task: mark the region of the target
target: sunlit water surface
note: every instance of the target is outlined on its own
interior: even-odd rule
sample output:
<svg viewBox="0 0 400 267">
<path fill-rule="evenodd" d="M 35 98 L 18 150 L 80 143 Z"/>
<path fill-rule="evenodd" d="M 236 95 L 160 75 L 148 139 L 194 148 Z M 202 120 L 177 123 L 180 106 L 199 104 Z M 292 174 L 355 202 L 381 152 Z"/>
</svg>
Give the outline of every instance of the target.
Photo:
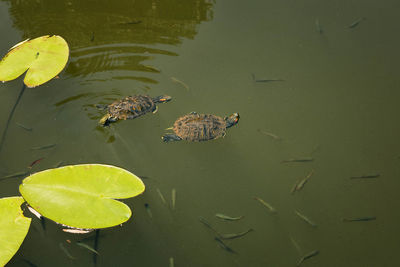
<svg viewBox="0 0 400 267">
<path fill-rule="evenodd" d="M 97 266 L 171 266 L 168 259 L 173 258 L 175 266 L 295 266 L 303 255 L 318 249 L 320 254 L 303 262 L 301 266 L 397 266 L 399 203 L 398 193 L 400 168 L 399 86 L 400 80 L 398 73 L 399 45 L 398 1 L 315 1 L 213 1 L 204 0 L 126 1 L 13 1 L 1 0 L 0 5 L 0 55 L 4 55 L 10 47 L 22 40 L 48 34 L 62 35 L 70 45 L 70 61 L 58 78 L 40 87 L 26 90 L 12 120 L 0 157 L 0 176 L 24 170 L 33 160 L 45 158 L 33 168 L 35 172 L 53 167 L 57 164 L 104 163 L 122 167 L 140 176 L 145 176 L 146 191 L 142 196 L 123 201 L 133 209 L 133 217 L 122 226 L 100 231 Z M 29 232 L 19 251 L 7 266 L 29 266 L 24 259 L 38 266 L 93 266 L 93 256 L 89 251 L 73 244 L 84 237 L 63 233 L 57 225 L 48 221 L 44 232 L 38 219 L 34 218 Z M 238 111 L 241 117 L 239 124 L 228 130 L 224 138 L 202 143 L 179 142 L 166 144 L 160 138 L 177 118 L 192 111 L 225 116 Z M 95 104 L 108 104 L 124 96 L 133 94 L 170 95 L 174 101 L 160 105 L 157 113 L 114 124 L 107 128 L 98 127 L 97 121 L 105 114 Z M 3 129 L 22 84 L 20 79 L 1 85 L 1 124 Z M 227 252 L 214 240 L 215 234 L 198 220 L 200 215 L 221 233 L 238 233 L 250 228 L 255 230 L 240 238 L 225 243 L 238 254 Z M 17 195 L 22 177 L 1 181 L 1 197 Z M 292 185 L 312 172 L 316 171 L 300 191 L 291 194 Z M 342 218 L 376 216 L 375 221 L 344 223 Z M 215 217 L 216 213 L 245 217 L 237 222 L 226 222 Z M 381 174 L 379 178 L 353 180 L 348 177 L 375 173 Z M 274 215 L 253 197 L 262 198 L 278 211 Z M 313 229 L 294 212 L 299 211 L 318 225 Z M 281 163 L 292 158 L 314 158 L 311 162 Z M 29 148 L 54 143 L 53 149 L 34 151 Z M 71 259 L 58 247 L 61 242 L 76 259 Z M 176 206 L 172 209 L 171 192 L 176 189 Z M 30 132 L 16 126 L 17 122 L 33 128 Z M 283 79 L 275 82 L 257 82 L 260 79 Z M 353 28 L 348 27 L 360 18 L 366 18 Z M 164 195 L 167 205 L 162 202 L 157 190 Z M 84 242 L 92 245 L 93 233 Z M 150 206 L 152 218 L 145 208 L 145 202 Z M 277 135 L 279 140 L 265 132 Z"/>
</svg>

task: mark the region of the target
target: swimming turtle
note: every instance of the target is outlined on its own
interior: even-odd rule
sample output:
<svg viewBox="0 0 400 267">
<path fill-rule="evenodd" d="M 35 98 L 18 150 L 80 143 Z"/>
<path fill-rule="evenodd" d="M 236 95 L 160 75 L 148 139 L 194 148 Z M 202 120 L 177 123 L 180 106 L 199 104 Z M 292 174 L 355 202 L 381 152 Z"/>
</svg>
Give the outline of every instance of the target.
<svg viewBox="0 0 400 267">
<path fill-rule="evenodd" d="M 161 138 L 164 142 L 185 140 L 192 141 L 205 141 L 218 138 L 224 136 L 226 129 L 231 127 L 238 123 L 240 117 L 238 113 L 234 113 L 228 117 L 222 118 L 218 116 L 210 114 L 200 114 L 193 112 L 177 119 L 174 124 L 171 128 L 174 132 L 174 134 L 166 134 Z"/>
<path fill-rule="evenodd" d="M 156 103 L 162 103 L 170 101 L 172 99 L 170 96 L 164 95 L 158 96 L 153 98 L 149 96 L 145 95 L 136 95 L 134 96 L 128 96 L 120 100 L 118 100 L 107 106 L 108 113 L 100 119 L 99 123 L 104 126 L 108 126 L 110 123 L 115 122 L 119 120 L 133 119 L 149 112 L 156 113 L 157 109 Z"/>
</svg>

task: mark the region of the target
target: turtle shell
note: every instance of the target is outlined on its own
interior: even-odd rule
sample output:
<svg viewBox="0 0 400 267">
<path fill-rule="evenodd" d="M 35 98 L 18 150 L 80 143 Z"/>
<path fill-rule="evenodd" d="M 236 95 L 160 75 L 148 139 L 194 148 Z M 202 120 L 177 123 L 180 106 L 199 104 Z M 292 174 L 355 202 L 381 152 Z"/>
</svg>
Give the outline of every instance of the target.
<svg viewBox="0 0 400 267">
<path fill-rule="evenodd" d="M 174 124 L 173 129 L 176 135 L 185 140 L 192 141 L 204 141 L 218 138 L 225 135 L 226 129 L 226 123 L 224 119 L 218 116 L 213 115 L 209 114 L 202 114 L 192 113 L 177 119 Z"/>
<path fill-rule="evenodd" d="M 114 102 L 108 106 L 108 112 L 111 117 L 116 120 L 120 120 L 133 119 L 140 116 L 153 111 L 156 109 L 156 105 L 153 101 L 151 97 L 144 95 L 138 95 L 136 96 L 128 96 L 120 100 Z"/>
</svg>

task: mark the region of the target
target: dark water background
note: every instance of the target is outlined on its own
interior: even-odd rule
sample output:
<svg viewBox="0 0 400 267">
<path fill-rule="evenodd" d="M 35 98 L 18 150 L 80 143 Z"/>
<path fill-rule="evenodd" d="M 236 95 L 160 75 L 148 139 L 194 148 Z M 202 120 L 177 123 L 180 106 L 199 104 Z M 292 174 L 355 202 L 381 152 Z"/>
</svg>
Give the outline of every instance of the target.
<svg viewBox="0 0 400 267">
<path fill-rule="evenodd" d="M 95 163 L 113 164 L 149 178 L 145 179 L 146 191 L 143 195 L 125 201 L 133 210 L 133 217 L 121 227 L 104 230 L 100 235 L 98 266 L 168 266 L 172 256 L 177 266 L 295 266 L 300 256 L 318 248 L 321 254 L 304 262 L 303 266 L 398 266 L 399 223 L 400 129 L 398 121 L 400 93 L 398 69 L 400 40 L 398 12 L 400 3 L 394 0 L 378 1 L 343 0 L 335 1 L 211 1 L 204 0 L 126 1 L 48 1 L 1 0 L 0 5 L 0 55 L 5 55 L 8 49 L 22 40 L 48 34 L 62 35 L 70 45 L 70 61 L 59 78 L 37 88 L 26 90 L 12 122 L 0 158 L 2 176 L 24 170 L 33 160 L 44 157 L 33 171 L 51 168 L 61 160 L 64 164 Z M 83 238 L 61 232 L 58 226 L 49 222 L 44 233 L 37 219 L 33 219 L 32 226 L 20 250 L 7 266 L 27 266 L 23 258 L 39 266 L 92 266 L 92 255 L 86 250 L 64 241 Z M 240 124 L 228 130 L 225 138 L 203 143 L 163 143 L 160 137 L 176 118 L 192 111 L 223 116 L 236 112 L 241 114 Z M 96 123 L 104 114 L 92 106 L 97 103 L 107 104 L 118 98 L 132 94 L 171 95 L 174 101 L 159 105 L 158 113 L 115 124 L 108 129 L 100 129 Z M 255 231 L 242 238 L 225 242 L 239 254 L 232 254 L 219 247 L 210 231 L 199 222 L 198 216 L 204 217 L 222 233 L 240 232 L 252 227 Z M 22 84 L 20 79 L 0 85 L 1 120 L 2 130 Z M 21 178 L 1 181 L 1 197 L 17 195 Z M 315 173 L 301 191 L 291 196 L 290 190 L 297 180 L 306 176 L 314 168 Z M 246 216 L 238 222 L 225 222 L 214 217 L 215 213 Z M 344 223 L 341 218 L 376 216 L 376 221 Z M 274 215 L 255 200 L 254 195 L 264 199 L 276 208 L 278 213 Z M 297 209 L 319 225 L 313 229 L 294 214 Z M 314 162 L 281 164 L 282 159 L 312 157 Z M 348 177 L 379 172 L 378 179 L 352 180 Z M 259 79 L 284 79 L 284 82 L 258 83 L 252 80 L 252 72 Z M 33 152 L 30 147 L 56 143 L 56 148 Z M 70 260 L 58 246 L 61 241 L 77 260 Z M 176 208 L 171 210 L 171 191 L 174 187 L 177 192 Z M 280 142 L 257 130 L 273 132 L 282 138 Z M 32 126 L 32 133 L 21 129 L 16 122 Z M 165 207 L 156 190 L 163 193 L 169 204 Z M 324 34 L 317 33 L 315 22 L 318 18 Z M 173 76 L 189 86 L 188 90 L 180 84 L 172 81 Z M 366 18 L 353 28 L 347 27 L 361 17 Z M 145 203 L 149 204 L 153 217 L 146 212 Z M 291 238 L 299 244 L 300 252 L 296 250 Z"/>
</svg>

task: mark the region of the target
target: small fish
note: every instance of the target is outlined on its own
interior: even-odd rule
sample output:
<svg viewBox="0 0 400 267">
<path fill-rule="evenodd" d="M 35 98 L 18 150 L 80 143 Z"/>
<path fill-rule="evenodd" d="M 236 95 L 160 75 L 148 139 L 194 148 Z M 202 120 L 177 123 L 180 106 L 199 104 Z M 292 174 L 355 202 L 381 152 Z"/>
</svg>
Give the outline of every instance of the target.
<svg viewBox="0 0 400 267">
<path fill-rule="evenodd" d="M 157 188 L 156 190 L 160 197 L 162 201 L 166 206 L 167 204 L 167 203 L 163 195 L 159 189 Z"/>
<path fill-rule="evenodd" d="M 21 171 L 23 172 L 19 172 L 15 173 L 2 177 L 2 179 L 14 178 L 17 177 L 24 176 L 30 173 L 26 171 Z"/>
<path fill-rule="evenodd" d="M 253 81 L 262 83 L 269 82 L 273 82 L 282 81 L 286 81 L 282 79 L 256 79 Z"/>
<path fill-rule="evenodd" d="M 251 228 L 247 230 L 239 233 L 225 234 L 221 234 L 221 239 L 233 239 L 241 237 L 252 231 L 253 231 L 255 230 L 251 229 Z"/>
<path fill-rule="evenodd" d="M 67 249 L 63 244 L 64 243 L 59 243 L 59 246 L 62 251 L 66 254 L 68 258 L 73 259 L 77 259 L 71 255 Z"/>
<path fill-rule="evenodd" d="M 92 30 L 90 41 L 93 42 L 95 39 L 95 34 Z"/>
<path fill-rule="evenodd" d="M 317 225 L 304 215 L 297 211 L 294 212 L 302 219 L 313 227 L 317 227 Z"/>
<path fill-rule="evenodd" d="M 38 267 L 38 266 L 28 260 L 24 259 L 21 259 L 31 267 Z"/>
<path fill-rule="evenodd" d="M 270 205 L 270 204 L 266 202 L 262 199 L 258 197 L 254 197 L 254 199 L 258 201 L 263 205 L 269 209 L 271 213 L 276 213 L 276 209 Z"/>
<path fill-rule="evenodd" d="M 56 144 L 49 144 L 45 145 L 36 147 L 31 147 L 31 150 L 40 150 L 52 148 L 56 146 Z"/>
<path fill-rule="evenodd" d="M 42 217 L 42 215 L 30 206 L 28 204 L 27 206 L 28 210 L 38 218 L 41 219 Z"/>
<path fill-rule="evenodd" d="M 375 220 L 378 218 L 374 216 L 367 216 L 369 217 L 365 217 L 351 218 L 343 218 L 342 221 L 345 222 L 352 222 L 369 221 Z"/>
<path fill-rule="evenodd" d="M 372 178 L 376 178 L 380 177 L 380 174 L 372 174 L 368 175 L 354 176 L 350 177 L 350 179 L 365 179 Z"/>
<path fill-rule="evenodd" d="M 302 158 L 293 158 L 286 160 L 281 161 L 281 163 L 299 162 L 309 162 L 314 161 L 314 158 L 310 157 L 306 157 Z"/>
<path fill-rule="evenodd" d="M 366 19 L 363 17 L 362 17 L 360 18 L 349 25 L 348 28 L 352 29 L 353 28 L 357 27 L 361 21 L 362 23 L 362 21 Z"/>
<path fill-rule="evenodd" d="M 77 234 L 84 234 L 92 232 L 95 229 L 87 229 L 71 228 L 65 228 L 61 230 L 68 233 Z"/>
<path fill-rule="evenodd" d="M 146 203 L 144 204 L 147 214 L 148 212 L 149 217 L 152 218 L 153 216 L 150 208 L 148 203 Z"/>
<path fill-rule="evenodd" d="M 171 192 L 172 203 L 172 207 L 173 211 L 175 209 L 176 199 L 176 190 L 174 187 Z"/>
<path fill-rule="evenodd" d="M 27 126 L 20 123 L 16 122 L 16 125 L 20 127 L 25 130 L 30 131 L 34 130 L 33 129 L 33 128 Z"/>
<path fill-rule="evenodd" d="M 169 259 L 169 267 L 174 267 L 174 259 L 175 258 L 171 257 Z"/>
<path fill-rule="evenodd" d="M 229 252 L 234 254 L 238 254 L 238 253 L 224 243 L 220 238 L 216 237 L 214 238 L 222 248 Z"/>
<path fill-rule="evenodd" d="M 290 239 L 294 247 L 295 247 L 299 254 L 301 254 L 301 252 L 302 254 L 301 249 L 297 242 L 291 237 L 290 238 Z"/>
<path fill-rule="evenodd" d="M 170 78 L 172 81 L 181 85 L 188 91 L 189 91 L 189 86 L 185 83 L 183 81 L 179 80 L 178 79 L 174 77 L 170 77 Z"/>
<path fill-rule="evenodd" d="M 302 180 L 297 184 L 295 191 L 297 191 L 301 190 L 313 174 L 314 173 L 314 169 L 312 169 L 310 173 Z"/>
<path fill-rule="evenodd" d="M 100 254 L 93 248 L 86 244 L 82 242 L 76 242 L 77 245 L 81 247 L 85 248 L 94 253 L 98 255 Z"/>
<path fill-rule="evenodd" d="M 231 221 L 236 221 L 241 219 L 245 216 L 233 217 L 229 216 L 219 213 L 218 213 L 214 215 L 216 216 L 216 217 L 224 220 Z"/>
<path fill-rule="evenodd" d="M 271 137 L 276 140 L 281 140 L 283 139 L 278 136 L 272 133 L 266 131 L 260 130 L 262 129 L 257 129 L 257 131 L 263 134 Z"/>
<path fill-rule="evenodd" d="M 295 184 L 293 186 L 290 192 L 292 194 L 294 194 L 298 185 L 300 181 L 298 179 Z"/>
<path fill-rule="evenodd" d="M 254 82 L 272 82 L 281 81 L 285 81 L 282 79 L 256 79 L 255 74 L 253 73 L 251 73 L 252 78 Z"/>
<path fill-rule="evenodd" d="M 142 21 L 140 20 L 136 20 L 127 22 L 119 23 L 117 24 L 120 25 L 122 26 L 123 25 L 133 25 L 142 23 Z"/>
<path fill-rule="evenodd" d="M 40 158 L 32 162 L 28 167 L 30 169 L 36 164 L 37 164 L 45 158 L 43 157 L 41 158 Z"/>
<path fill-rule="evenodd" d="M 210 223 L 204 218 L 200 216 L 198 217 L 200 218 L 198 218 L 201 223 L 202 223 L 207 227 L 213 231 L 219 236 L 221 236 L 221 235 L 216 229 L 212 227 Z"/>
<path fill-rule="evenodd" d="M 39 52 L 37 52 L 36 56 L 36 60 L 38 58 L 39 54 Z"/>
<path fill-rule="evenodd" d="M 315 21 L 316 29 L 319 34 L 323 34 L 323 30 L 320 24 L 319 19 L 316 19 Z"/>
<path fill-rule="evenodd" d="M 315 250 L 311 252 L 302 257 L 297 264 L 297 266 L 300 266 L 302 262 L 306 260 L 319 254 L 319 251 L 317 250 Z"/>
</svg>

